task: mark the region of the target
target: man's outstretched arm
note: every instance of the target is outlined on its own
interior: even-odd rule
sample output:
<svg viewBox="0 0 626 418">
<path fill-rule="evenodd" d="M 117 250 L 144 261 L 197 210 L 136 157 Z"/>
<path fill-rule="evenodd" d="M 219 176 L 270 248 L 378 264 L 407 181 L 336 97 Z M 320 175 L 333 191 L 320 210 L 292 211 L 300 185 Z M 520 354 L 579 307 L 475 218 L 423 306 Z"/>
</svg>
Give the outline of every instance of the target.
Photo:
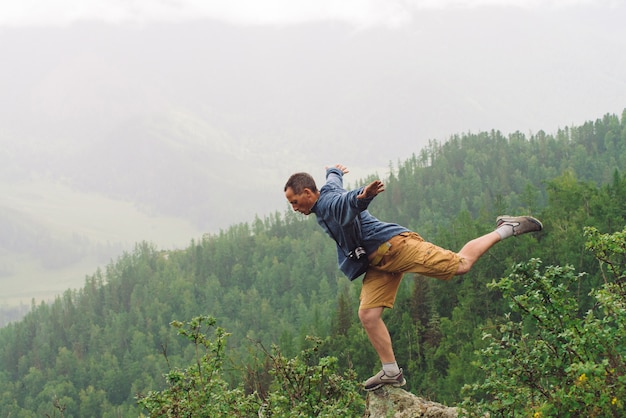
<svg viewBox="0 0 626 418">
<path fill-rule="evenodd" d="M 378 195 L 379 193 L 384 192 L 385 188 L 384 184 L 381 180 L 376 180 L 364 187 L 361 193 L 357 195 L 357 199 L 372 198 Z M 347 167 L 341 164 L 336 164 L 334 167 L 342 172 L 342 174 L 346 174 L 350 172 Z M 330 167 L 326 167 L 327 170 Z"/>
</svg>

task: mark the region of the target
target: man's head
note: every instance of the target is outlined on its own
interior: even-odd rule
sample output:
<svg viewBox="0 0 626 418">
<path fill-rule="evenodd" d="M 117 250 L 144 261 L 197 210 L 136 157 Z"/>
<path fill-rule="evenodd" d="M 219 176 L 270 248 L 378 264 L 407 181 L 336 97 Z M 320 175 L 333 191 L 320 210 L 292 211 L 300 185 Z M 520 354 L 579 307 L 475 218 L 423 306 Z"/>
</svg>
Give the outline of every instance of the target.
<svg viewBox="0 0 626 418">
<path fill-rule="evenodd" d="M 307 173 L 294 173 L 288 180 L 284 188 L 285 195 L 293 210 L 308 215 L 311 213 L 311 209 L 319 197 L 319 192 L 312 176 Z"/>
</svg>

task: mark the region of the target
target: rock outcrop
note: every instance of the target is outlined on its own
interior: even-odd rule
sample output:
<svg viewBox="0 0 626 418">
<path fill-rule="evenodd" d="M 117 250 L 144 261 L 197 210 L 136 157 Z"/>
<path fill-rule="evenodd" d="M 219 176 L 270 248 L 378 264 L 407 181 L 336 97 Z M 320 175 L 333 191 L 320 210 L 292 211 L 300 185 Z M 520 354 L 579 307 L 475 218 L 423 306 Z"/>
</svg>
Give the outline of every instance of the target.
<svg viewBox="0 0 626 418">
<path fill-rule="evenodd" d="M 419 397 L 402 389 L 389 386 L 382 386 L 384 387 L 368 393 L 366 400 L 366 409 L 364 417 L 371 418 L 415 418 L 419 417 L 438 418 L 458 418 L 458 408 L 448 407 L 438 403 L 429 401 Z"/>
</svg>

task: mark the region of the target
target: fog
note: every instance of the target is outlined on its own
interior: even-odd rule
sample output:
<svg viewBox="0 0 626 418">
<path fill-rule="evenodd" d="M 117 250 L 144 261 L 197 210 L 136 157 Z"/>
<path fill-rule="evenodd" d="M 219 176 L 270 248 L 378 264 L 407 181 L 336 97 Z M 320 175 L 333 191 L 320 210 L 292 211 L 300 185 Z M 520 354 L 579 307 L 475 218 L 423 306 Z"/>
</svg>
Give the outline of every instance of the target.
<svg viewBox="0 0 626 418">
<path fill-rule="evenodd" d="M 267 2 L 267 10 L 254 10 L 254 3 L 242 2 L 239 10 L 176 2 L 188 6 L 171 11 L 172 3 L 136 4 L 137 9 L 105 9 L 106 2 L 64 2 L 51 9 L 31 0 L 0 8 L 0 147 L 0 307 L 46 299 L 83 284 L 84 278 L 145 239 L 161 249 L 184 248 L 193 239 L 288 208 L 281 189 L 292 171 L 309 171 L 322 183 L 325 166 L 341 162 L 353 170 L 347 180 L 355 182 L 369 175 L 386 176 L 390 167 L 416 153 L 432 138 L 443 142 L 452 134 L 496 129 L 506 133 L 518 131 L 528 135 L 543 130 L 549 133 L 612 113 L 621 114 L 626 106 L 626 6 L 621 2 L 602 1 L 528 2 L 485 1 L 447 2 L 346 2 L 343 8 L 332 2 Z"/>
</svg>

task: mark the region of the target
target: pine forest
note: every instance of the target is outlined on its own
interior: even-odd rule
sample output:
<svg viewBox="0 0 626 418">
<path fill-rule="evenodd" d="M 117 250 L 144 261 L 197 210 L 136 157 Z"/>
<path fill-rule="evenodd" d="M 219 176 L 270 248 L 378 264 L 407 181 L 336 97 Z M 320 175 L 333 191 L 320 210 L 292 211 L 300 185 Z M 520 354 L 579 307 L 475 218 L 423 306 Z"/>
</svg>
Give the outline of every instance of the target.
<svg viewBox="0 0 626 418">
<path fill-rule="evenodd" d="M 626 111 L 548 134 L 497 131 L 457 134 L 442 142 L 435 140 L 403 159 L 389 163 L 388 171 L 362 179 L 346 177 L 350 189 L 381 177 L 387 188 L 368 208 L 379 219 L 404 225 L 435 244 L 457 251 L 465 242 L 494 229 L 497 215 L 529 214 L 542 220 L 544 231 L 509 239 L 491 249 L 467 275 L 444 282 L 425 277 L 405 275 L 394 309 L 384 314 L 410 392 L 449 405 L 462 405 L 467 416 L 489 412 L 493 416 L 626 416 L 626 210 Z M 270 416 L 363 416 L 365 392 L 358 385 L 381 367 L 357 316 L 360 280 L 351 282 L 338 271 L 335 245 L 312 218 L 288 211 L 284 211 L 192 240 L 184 250 L 171 251 L 143 241 L 101 269 L 87 274 L 83 288 L 69 289 L 50 303 L 34 303 L 27 316 L 0 329 L 0 415 L 8 417 Z"/>
</svg>

